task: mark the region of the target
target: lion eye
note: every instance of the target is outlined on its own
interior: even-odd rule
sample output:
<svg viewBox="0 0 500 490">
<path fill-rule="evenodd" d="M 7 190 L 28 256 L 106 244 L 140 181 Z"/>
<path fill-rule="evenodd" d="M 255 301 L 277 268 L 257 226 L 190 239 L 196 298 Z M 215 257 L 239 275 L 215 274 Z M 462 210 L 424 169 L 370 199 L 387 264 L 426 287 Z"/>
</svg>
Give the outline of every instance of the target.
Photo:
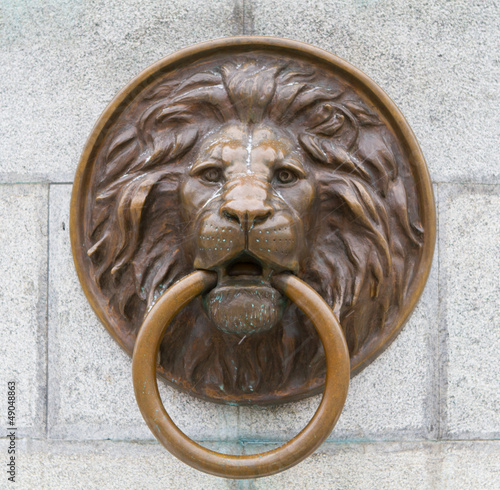
<svg viewBox="0 0 500 490">
<path fill-rule="evenodd" d="M 276 179 L 279 183 L 284 184 L 289 184 L 295 182 L 297 179 L 297 175 L 296 177 L 295 173 L 288 169 L 280 169 L 276 174 Z"/>
<path fill-rule="evenodd" d="M 208 182 L 215 183 L 220 182 L 222 179 L 222 172 L 220 168 L 214 167 L 210 167 L 205 169 L 199 174 L 202 179 Z"/>
</svg>

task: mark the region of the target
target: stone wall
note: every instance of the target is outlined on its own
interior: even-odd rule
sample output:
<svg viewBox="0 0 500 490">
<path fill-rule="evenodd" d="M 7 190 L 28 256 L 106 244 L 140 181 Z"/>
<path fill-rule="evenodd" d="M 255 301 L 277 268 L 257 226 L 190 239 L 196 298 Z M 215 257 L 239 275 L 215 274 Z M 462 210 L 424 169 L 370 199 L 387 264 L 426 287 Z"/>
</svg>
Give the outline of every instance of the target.
<svg viewBox="0 0 500 490">
<path fill-rule="evenodd" d="M 289 489 L 356 488 L 500 488 L 500 163 L 499 159 L 500 115 L 499 5 L 495 0 L 314 0 L 3 0 L 0 4 L 0 333 L 0 417 L 7 417 L 7 380 L 17 382 L 17 484 L 7 482 L 7 422 L 0 422 L 0 488 L 284 488 Z M 68 231 L 69 202 L 73 177 L 85 141 L 98 117 L 116 92 L 148 65 L 179 48 L 207 39 L 240 34 L 273 35 L 309 42 L 341 56 L 376 80 L 402 110 L 421 144 L 433 180 L 438 214 L 438 237 L 432 272 L 420 303 L 399 337 L 381 357 L 353 380 L 343 416 L 326 443 L 309 459 L 285 473 L 253 481 L 226 480 L 202 474 L 179 462 L 156 443 L 136 407 L 131 380 L 131 362 L 102 327 L 84 297 L 73 268 Z M 161 394 L 175 421 L 190 435 L 210 447 L 236 454 L 270 448 L 294 435 L 307 423 L 318 403 L 318 397 L 279 408 L 223 407 L 205 403 L 164 387 Z"/>
</svg>

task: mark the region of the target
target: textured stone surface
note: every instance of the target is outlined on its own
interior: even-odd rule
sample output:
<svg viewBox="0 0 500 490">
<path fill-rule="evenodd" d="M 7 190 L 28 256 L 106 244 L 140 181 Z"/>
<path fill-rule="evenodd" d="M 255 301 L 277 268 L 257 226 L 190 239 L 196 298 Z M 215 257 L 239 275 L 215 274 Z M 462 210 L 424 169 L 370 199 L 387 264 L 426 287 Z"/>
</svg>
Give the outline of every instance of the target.
<svg viewBox="0 0 500 490">
<path fill-rule="evenodd" d="M 453 438 L 477 438 L 500 437 L 500 366 L 499 362 L 500 342 L 500 283 L 498 275 L 500 270 L 500 186 L 475 185 L 477 186 L 441 185 L 439 194 L 441 263 L 440 267 L 443 340 L 443 402 L 442 411 L 444 435 Z"/>
<path fill-rule="evenodd" d="M 82 2 L 67 0 L 22 0 L 2 3 L 0 10 L 0 129 L 3 149 L 0 155 L 0 182 L 39 181 L 72 182 L 83 145 L 99 115 L 119 89 L 150 64 L 178 49 L 206 40 L 240 33 L 238 25 L 239 13 L 231 0 L 176 0 L 165 2 L 150 0 L 97 0 Z"/>
<path fill-rule="evenodd" d="M 249 482 L 246 488 L 259 489 L 316 489 L 320 488 L 343 489 L 440 489 L 497 489 L 500 475 L 500 443 L 497 441 L 488 443 L 385 443 L 325 444 L 317 452 L 300 464 L 283 473 Z M 250 449 L 262 451 L 269 446 L 258 446 Z"/>
<path fill-rule="evenodd" d="M 344 445 L 326 444 L 316 453 L 300 464 L 286 472 L 273 476 L 257 480 L 254 489 L 274 489 L 278 488 L 295 489 L 339 488 L 350 489 L 402 489 L 431 488 L 432 476 L 432 471 L 429 466 L 430 448 L 422 445 L 412 446 L 402 446 L 398 444 L 356 444 Z"/>
<path fill-rule="evenodd" d="M 95 442 L 47 441 L 22 440 L 18 442 L 19 451 L 16 488 L 29 489 L 67 488 L 84 489 L 100 488 L 119 489 L 131 488 L 206 489 L 315 489 L 323 488 L 362 489 L 475 489 L 490 490 L 497 489 L 500 476 L 500 442 L 412 443 L 326 443 L 308 459 L 286 472 L 254 480 L 239 481 L 222 479 L 198 472 L 176 459 L 155 443 L 142 443 L 103 441 Z M 205 446 L 224 453 L 241 454 L 243 450 L 239 444 L 212 443 Z M 245 445 L 244 453 L 271 450 L 271 445 Z"/>
<path fill-rule="evenodd" d="M 434 181 L 500 182 L 500 164 L 497 148 L 500 135 L 500 62 L 500 35 L 497 27 L 500 10 L 498 2 L 493 0 L 438 2 L 431 0 L 415 0 L 404 2 L 397 0 L 334 0 L 326 2 L 319 0 L 256 0 L 246 3 L 246 30 L 254 34 L 286 37 L 314 44 L 338 55 L 362 70 L 377 82 L 397 104 L 409 122 L 421 145 Z"/>
<path fill-rule="evenodd" d="M 500 480 L 500 440 L 491 442 L 449 443 L 438 444 L 436 463 L 437 483 L 436 488 L 449 490 L 464 489 L 484 489 L 498 490 Z"/>
<path fill-rule="evenodd" d="M 420 302 L 410 319 L 392 345 L 377 359 L 363 371 L 352 379 L 345 407 L 339 420 L 329 439 L 382 439 L 389 440 L 433 437 L 435 430 L 434 420 L 437 402 L 435 371 L 435 348 L 438 338 L 437 267 L 434 266 Z M 240 407 L 239 436 L 245 440 L 288 440 L 296 434 L 308 423 L 319 403 L 320 397 L 310 399 L 277 407 Z M 437 252 L 433 263 L 437 264 Z"/>
<path fill-rule="evenodd" d="M 1 307 L 0 324 L 0 411 L 2 418 L 2 437 L 7 426 L 7 382 L 16 381 L 16 424 L 18 436 L 29 435 L 37 437 L 45 433 L 46 330 L 47 232 L 47 203 L 48 189 L 46 185 L 0 185 L 0 303 Z"/>
<path fill-rule="evenodd" d="M 158 444 L 147 443 L 99 442 L 90 442 L 84 443 L 56 441 L 21 441 L 19 453 L 19 464 L 16 484 L 10 487 L 22 489 L 138 489 L 238 489 L 237 482 L 201 473 L 182 462 L 168 453 Z M 238 446 L 219 443 L 207 445 L 211 449 L 223 452 L 238 454 Z"/>
<path fill-rule="evenodd" d="M 112 339 L 93 312 L 83 293 L 79 284 L 72 259 L 68 227 L 69 206 L 71 185 L 52 185 L 50 192 L 50 271 L 49 298 L 49 388 L 48 392 L 49 436 L 56 438 L 79 439 L 152 439 L 153 437 L 141 416 L 134 397 L 131 373 L 131 360 Z M 197 440 L 221 440 L 235 438 L 237 425 L 237 408 L 221 406 L 201 401 L 165 386 L 161 386 L 162 397 L 169 413 L 182 430 Z"/>
</svg>

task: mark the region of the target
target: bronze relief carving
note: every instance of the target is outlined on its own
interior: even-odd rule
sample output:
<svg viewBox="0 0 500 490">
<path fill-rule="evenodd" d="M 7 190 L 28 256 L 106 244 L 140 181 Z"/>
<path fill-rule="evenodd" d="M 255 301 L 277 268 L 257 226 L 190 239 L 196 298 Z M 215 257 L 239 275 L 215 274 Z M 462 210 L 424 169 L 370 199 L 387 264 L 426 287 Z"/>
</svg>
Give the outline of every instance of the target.
<svg viewBox="0 0 500 490">
<path fill-rule="evenodd" d="M 141 325 L 171 287 L 196 270 L 213 274 L 199 279 L 200 295 L 180 309 L 164 333 L 159 350 L 158 372 L 172 385 L 203 398 L 224 403 L 253 404 L 276 403 L 299 399 L 322 391 L 328 369 L 324 349 L 313 318 L 286 296 L 286 275 L 293 275 L 319 293 L 340 323 L 350 357 L 351 373 L 356 374 L 381 353 L 398 333 L 423 290 L 432 258 L 435 230 L 434 203 L 426 164 L 411 130 L 393 103 L 370 79 L 344 61 L 317 48 L 285 39 L 244 37 L 214 41 L 183 50 L 151 66 L 120 92 L 99 120 L 84 151 L 75 182 L 72 206 L 72 243 L 76 266 L 87 297 L 114 338 L 131 354 Z"/>
</svg>

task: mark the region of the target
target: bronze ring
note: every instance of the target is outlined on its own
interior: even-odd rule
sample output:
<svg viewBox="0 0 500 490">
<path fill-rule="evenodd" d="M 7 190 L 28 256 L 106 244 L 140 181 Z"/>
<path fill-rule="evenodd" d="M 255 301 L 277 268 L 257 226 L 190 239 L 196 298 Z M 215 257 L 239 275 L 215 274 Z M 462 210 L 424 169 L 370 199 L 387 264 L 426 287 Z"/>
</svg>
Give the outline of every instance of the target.
<svg viewBox="0 0 500 490">
<path fill-rule="evenodd" d="M 139 332 L 134 350 L 132 367 L 135 396 L 144 419 L 155 436 L 171 453 L 194 468 L 220 477 L 233 478 L 252 478 L 270 475 L 284 470 L 300 462 L 317 449 L 330 433 L 339 417 L 346 399 L 350 375 L 349 354 L 341 327 L 332 311 L 319 294 L 304 282 L 291 274 L 279 274 L 272 279 L 272 284 L 298 306 L 312 321 L 322 341 L 326 359 L 326 376 L 324 393 L 320 405 L 308 425 L 296 436 L 281 447 L 261 454 L 237 456 L 218 453 L 205 448 L 188 438 L 174 423 L 165 410 L 160 397 L 156 380 L 156 360 L 161 340 L 172 318 L 196 296 L 215 286 L 218 276 L 213 272 L 200 270 L 188 275 L 168 289 L 149 312 Z"/>
</svg>

